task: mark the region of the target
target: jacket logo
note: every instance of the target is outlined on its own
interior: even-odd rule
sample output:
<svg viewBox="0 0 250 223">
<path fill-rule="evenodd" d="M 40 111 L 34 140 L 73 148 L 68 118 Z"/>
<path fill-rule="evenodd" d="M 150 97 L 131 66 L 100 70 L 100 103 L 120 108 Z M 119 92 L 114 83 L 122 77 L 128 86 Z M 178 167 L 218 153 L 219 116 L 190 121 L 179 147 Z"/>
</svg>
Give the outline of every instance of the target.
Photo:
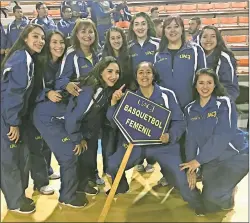
<svg viewBox="0 0 250 223">
<path fill-rule="evenodd" d="M 168 59 L 166 58 L 162 58 L 159 60 L 157 61 L 160 62 Z"/>
<path fill-rule="evenodd" d="M 40 136 L 36 136 L 35 139 L 36 140 L 41 140 L 42 139 L 41 134 Z"/>
<path fill-rule="evenodd" d="M 193 116 L 190 120 L 192 121 L 199 120 L 202 118 L 200 116 L 196 116 L 194 118 Z"/>
<path fill-rule="evenodd" d="M 209 112 L 207 118 L 213 117 L 217 117 L 217 115 L 216 111 L 212 111 L 214 112 Z"/>
<path fill-rule="evenodd" d="M 154 55 L 154 51 L 147 51 L 146 50 L 145 55 Z"/>
<path fill-rule="evenodd" d="M 131 55 L 131 57 L 135 57 L 139 55 L 136 53 L 135 53 Z"/>
<path fill-rule="evenodd" d="M 62 142 L 65 142 L 70 141 L 70 138 L 68 137 L 66 137 L 62 139 Z"/>
<path fill-rule="evenodd" d="M 17 146 L 17 144 L 10 144 L 10 148 L 16 148 Z"/>
<path fill-rule="evenodd" d="M 181 54 L 180 57 L 182 59 L 189 59 L 190 60 L 191 59 L 191 55 L 187 54 Z"/>
<path fill-rule="evenodd" d="M 89 66 L 86 64 L 82 66 L 80 67 L 82 68 L 87 68 Z"/>
</svg>

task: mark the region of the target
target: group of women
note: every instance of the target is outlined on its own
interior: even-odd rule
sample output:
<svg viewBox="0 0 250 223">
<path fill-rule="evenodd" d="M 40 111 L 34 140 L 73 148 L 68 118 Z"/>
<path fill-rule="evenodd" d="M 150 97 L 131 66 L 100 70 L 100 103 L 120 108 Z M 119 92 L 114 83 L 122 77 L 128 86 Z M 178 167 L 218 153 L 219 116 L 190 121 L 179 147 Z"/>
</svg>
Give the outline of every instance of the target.
<svg viewBox="0 0 250 223">
<path fill-rule="evenodd" d="M 94 186 L 105 183 L 98 175 L 96 161 L 99 133 L 102 129 L 103 172 L 114 179 L 124 154 L 127 142 L 112 121 L 112 116 L 125 90 L 129 89 L 146 98 L 171 110 L 172 114 L 169 127 L 161 137 L 162 145 L 134 147 L 126 169 L 142 164 L 143 159 L 147 158 L 149 164 L 159 163 L 164 179 L 179 190 L 182 197 L 198 215 L 203 215 L 207 212 L 233 208 L 236 184 L 248 173 L 248 145 L 242 133 L 237 127 L 237 114 L 234 102 L 239 93 L 236 71 L 236 61 L 232 52 L 228 50 L 218 30 L 212 26 L 205 26 L 200 35 L 200 45 L 185 40 L 184 24 L 180 16 L 172 15 L 164 19 L 162 40 L 155 38 L 155 29 L 150 17 L 145 13 L 138 13 L 132 18 L 128 33 L 128 41 L 122 29 L 113 26 L 107 31 L 105 43 L 100 53 L 98 50 L 98 34 L 94 23 L 88 19 L 78 19 L 71 35 L 71 46 L 67 48 L 64 35 L 57 30 L 46 35 L 41 26 L 29 23 L 2 62 L 1 115 L 1 186 L 9 210 L 21 213 L 31 213 L 35 211 L 35 202 L 25 196 L 25 190 L 28 185 L 29 170 L 34 181 L 34 188 L 49 194 L 54 192 L 48 185 L 48 167 L 44 154 L 46 150 L 52 151 L 60 167 L 61 185 L 59 203 L 75 208 L 83 208 L 88 202 L 86 195 L 96 195 L 100 191 Z M 195 171 L 200 167 L 203 177 L 203 189 L 201 193 L 195 186 L 197 179 Z M 125 193 L 130 189 L 124 174 L 116 193 Z"/>
</svg>

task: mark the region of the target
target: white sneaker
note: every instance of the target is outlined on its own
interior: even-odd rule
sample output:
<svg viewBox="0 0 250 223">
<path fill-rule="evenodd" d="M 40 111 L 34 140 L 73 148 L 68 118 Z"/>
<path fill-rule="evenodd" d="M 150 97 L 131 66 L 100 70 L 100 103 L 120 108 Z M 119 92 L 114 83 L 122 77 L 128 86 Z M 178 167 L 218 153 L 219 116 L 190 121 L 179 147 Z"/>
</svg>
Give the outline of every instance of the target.
<svg viewBox="0 0 250 223">
<path fill-rule="evenodd" d="M 154 170 L 155 169 L 153 165 L 149 164 L 147 164 L 146 168 L 145 166 L 145 171 L 148 173 L 152 173 Z"/>
<path fill-rule="evenodd" d="M 40 188 L 39 192 L 44 195 L 50 195 L 54 194 L 54 189 L 51 187 L 47 185 L 48 186 L 44 186 Z"/>
<path fill-rule="evenodd" d="M 136 170 L 139 172 L 144 172 L 145 170 L 144 166 L 141 164 L 140 164 L 136 166 Z"/>
<path fill-rule="evenodd" d="M 168 185 L 168 183 L 165 177 L 163 177 L 158 181 L 158 185 L 164 186 L 163 187 Z"/>
<path fill-rule="evenodd" d="M 49 176 L 49 180 L 55 180 L 60 178 L 60 173 L 57 173 L 55 172 Z"/>
</svg>

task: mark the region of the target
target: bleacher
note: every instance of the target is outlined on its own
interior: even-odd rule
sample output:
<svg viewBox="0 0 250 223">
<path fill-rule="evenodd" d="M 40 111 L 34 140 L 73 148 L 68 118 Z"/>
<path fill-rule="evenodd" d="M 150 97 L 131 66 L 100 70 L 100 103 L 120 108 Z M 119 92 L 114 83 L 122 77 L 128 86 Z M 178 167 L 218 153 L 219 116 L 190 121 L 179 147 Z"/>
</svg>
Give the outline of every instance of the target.
<svg viewBox="0 0 250 223">
<path fill-rule="evenodd" d="M 236 56 L 238 65 L 237 72 L 242 92 L 248 90 L 249 64 L 249 56 L 248 58 L 249 50 L 249 19 L 248 15 L 249 11 L 249 2 L 242 0 L 224 0 L 216 1 L 218 0 L 203 1 L 199 1 L 199 3 L 195 0 L 144 0 L 127 0 L 127 3 L 132 14 L 143 12 L 150 13 L 150 9 L 156 5 L 159 9 L 159 16 L 163 19 L 170 14 L 180 14 L 184 20 L 185 29 L 188 25 L 189 19 L 194 16 L 199 16 L 202 20 L 202 25 L 214 25 L 220 30 L 226 43 L 234 52 Z M 30 19 L 36 18 L 35 4 L 38 2 L 30 0 L 20 0 L 19 3 L 22 7 L 25 16 L 26 16 Z M 60 18 L 60 6 L 61 0 L 53 0 L 49 1 L 44 1 L 49 10 L 49 15 L 57 22 Z M 8 12 L 8 16 L 6 19 L 1 13 L 1 21 L 6 29 L 7 24 L 14 20 L 14 17 L 12 11 L 13 3 L 10 1 L 1 1 L 0 6 L 4 11 Z M 238 109 L 244 112 L 248 111 L 245 105 L 243 110 L 241 104 Z M 113 1 L 117 3 L 121 1 Z"/>
</svg>

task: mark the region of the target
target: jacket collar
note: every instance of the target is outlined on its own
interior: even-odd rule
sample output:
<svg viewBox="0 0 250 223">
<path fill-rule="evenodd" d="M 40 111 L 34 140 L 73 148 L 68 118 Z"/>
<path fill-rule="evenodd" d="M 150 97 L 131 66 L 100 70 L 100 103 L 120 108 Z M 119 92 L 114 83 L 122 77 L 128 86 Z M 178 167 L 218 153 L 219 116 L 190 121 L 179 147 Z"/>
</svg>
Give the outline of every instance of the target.
<svg viewBox="0 0 250 223">
<path fill-rule="evenodd" d="M 204 111 L 212 107 L 216 107 L 216 105 L 217 97 L 213 95 L 212 95 L 210 99 L 207 104 L 203 107 L 200 106 L 200 100 L 198 99 L 196 100 L 191 108 L 191 110 L 200 111 Z"/>
<path fill-rule="evenodd" d="M 154 88 L 153 92 L 149 99 L 148 100 L 154 101 L 159 98 L 161 97 L 162 92 L 160 88 L 157 84 L 153 84 Z M 144 97 L 142 93 L 140 88 L 138 88 L 138 90 L 136 92 L 137 94 L 143 97 Z"/>
</svg>

